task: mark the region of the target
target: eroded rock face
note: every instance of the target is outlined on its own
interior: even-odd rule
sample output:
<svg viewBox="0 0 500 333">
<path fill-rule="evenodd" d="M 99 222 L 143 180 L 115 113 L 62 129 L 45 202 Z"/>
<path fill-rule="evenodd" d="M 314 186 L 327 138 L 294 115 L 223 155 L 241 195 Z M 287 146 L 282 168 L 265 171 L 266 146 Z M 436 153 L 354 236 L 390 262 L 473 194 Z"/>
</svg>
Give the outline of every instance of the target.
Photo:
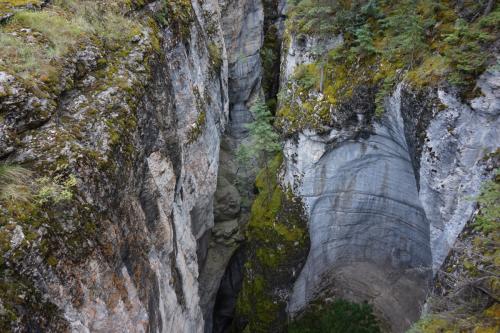
<svg viewBox="0 0 500 333">
<path fill-rule="evenodd" d="M 484 158 L 498 149 L 500 140 L 500 71 L 490 70 L 481 76 L 477 84 L 483 95 L 472 100 L 469 105 L 460 102 L 454 95 L 443 91 L 439 91 L 439 99 L 446 106 L 444 110 L 436 114 L 426 131 L 426 140 L 421 158 L 420 179 L 420 192 L 419 196 L 431 225 L 431 243 L 433 258 L 433 267 L 434 271 L 440 268 L 459 234 L 473 214 L 476 205 L 473 199 L 478 195 L 483 181 L 490 178 L 491 172 L 484 163 Z"/>
<path fill-rule="evenodd" d="M 53 211 L 47 211 L 47 222 L 59 226 L 60 234 L 52 235 L 51 226 L 41 225 L 30 249 L 21 263 L 10 257 L 11 269 L 21 271 L 50 302 L 56 305 L 69 330 L 76 332 L 203 332 L 204 326 L 198 287 L 198 241 L 213 224 L 213 199 L 218 169 L 220 139 L 227 121 L 229 106 L 226 57 L 217 2 L 210 0 L 201 5 L 193 1 L 194 21 L 190 27 L 189 42 L 183 42 L 167 28 L 161 30 L 159 53 L 152 52 L 151 36 L 144 32 L 133 41 L 134 47 L 121 59 L 107 59 L 117 67 L 111 74 L 124 79 L 116 81 L 110 79 L 108 87 L 96 89 L 101 79 L 95 72 L 95 61 L 102 56 L 96 52 L 69 90 L 54 98 L 58 105 L 38 103 L 32 108 L 49 111 L 35 113 L 28 107 L 31 95 L 18 87 L 10 76 L 0 73 L 0 85 L 7 83 L 9 87 L 7 96 L 1 100 L 2 113 L 8 113 L 8 123 L 2 120 L 0 155 L 8 155 L 6 162 L 32 165 L 35 170 L 74 175 L 77 183 L 74 196 L 68 207 L 61 203 Z M 37 243 L 47 238 L 54 244 L 48 265 L 38 250 Z M 209 41 L 219 47 L 222 64 L 220 69 L 213 68 L 208 49 Z M 216 20 L 215 30 L 207 36 L 205 16 Z M 59 331 L 61 326 L 47 325 L 54 331 Z M 13 108 L 22 108 L 24 112 L 16 115 Z M 32 114 L 43 117 L 41 121 L 33 120 Z M 9 140 L 13 128 L 17 140 Z"/>
<path fill-rule="evenodd" d="M 312 63 L 317 55 L 313 53 L 315 50 L 320 49 L 328 51 L 335 48 L 343 43 L 343 36 L 339 35 L 332 38 L 319 38 L 312 36 L 304 36 L 306 35 L 298 36 L 293 33 L 290 37 L 290 42 L 284 45 L 283 46 L 285 51 L 282 55 L 281 64 L 281 86 L 284 87 L 293 74 L 298 65 Z"/>
<path fill-rule="evenodd" d="M 220 0 L 220 4 L 222 12 L 222 23 L 226 48 L 228 53 L 229 73 L 230 122 L 229 129 L 229 135 L 237 139 L 243 139 L 246 135 L 247 131 L 244 125 L 253 120 L 248 109 L 250 102 L 260 96 L 261 66 L 260 54 L 259 52 L 262 46 L 263 36 L 263 23 L 264 18 L 262 4 L 260 0 L 246 0 L 242 1 L 232 0 Z"/>
<path fill-rule="evenodd" d="M 429 238 L 429 224 L 419 200 L 414 172 L 405 136 L 403 119 L 400 113 L 400 86 L 390 101 L 387 111 L 382 120 L 374 125 L 374 133 L 356 134 L 343 138 L 334 130 L 325 138 L 300 136 L 298 144 L 288 143 L 284 153 L 287 158 L 287 180 L 299 176 L 294 183 L 308 210 L 311 248 L 307 261 L 296 283 L 289 304 L 289 312 L 294 313 L 302 309 L 313 299 L 335 296 L 359 302 L 366 300 L 371 301 L 381 316 L 385 318 L 393 332 L 401 332 L 418 318 L 420 306 L 424 302 L 430 273 L 431 257 Z M 294 160 L 310 162 L 288 167 Z"/>
<path fill-rule="evenodd" d="M 450 92 L 430 89 L 417 93 L 412 92 L 410 87 L 399 85 L 386 107 L 386 111 L 382 119 L 372 121 L 362 114 L 358 114 L 357 123 L 347 123 L 338 129 L 331 129 L 321 135 L 309 130 L 304 130 L 285 142 L 285 169 L 281 181 L 292 188 L 302 199 L 308 208 L 311 249 L 307 261 L 295 285 L 288 309 L 292 315 L 305 309 L 310 301 L 338 297 L 358 301 L 366 300 L 372 303 L 378 316 L 386 320 L 388 331 L 401 332 L 420 316 L 421 308 L 425 301 L 432 273 L 439 269 L 465 224 L 472 216 L 475 206 L 474 198 L 479 192 L 481 183 L 492 176 L 492 168 L 485 165 L 486 157 L 498 150 L 499 134 L 499 72 L 491 69 L 479 78 L 478 85 L 483 95 L 466 104 Z M 310 62 L 312 57 L 307 46 L 327 42 L 307 38 L 301 42 L 292 37 L 282 63 L 282 78 L 287 81 L 297 64 Z"/>
</svg>

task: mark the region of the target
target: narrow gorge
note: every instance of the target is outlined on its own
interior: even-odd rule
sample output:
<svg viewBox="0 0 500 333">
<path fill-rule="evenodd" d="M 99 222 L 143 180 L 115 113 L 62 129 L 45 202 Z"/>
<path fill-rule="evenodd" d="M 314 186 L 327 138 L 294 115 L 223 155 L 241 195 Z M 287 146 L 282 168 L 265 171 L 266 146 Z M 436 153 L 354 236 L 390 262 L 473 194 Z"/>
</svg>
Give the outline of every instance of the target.
<svg viewBox="0 0 500 333">
<path fill-rule="evenodd" d="M 0 2 L 0 332 L 86 332 L 241 333 L 496 332 L 500 329 L 499 247 L 500 165 L 500 6 L 497 1 L 363 0 L 21 0 Z"/>
</svg>

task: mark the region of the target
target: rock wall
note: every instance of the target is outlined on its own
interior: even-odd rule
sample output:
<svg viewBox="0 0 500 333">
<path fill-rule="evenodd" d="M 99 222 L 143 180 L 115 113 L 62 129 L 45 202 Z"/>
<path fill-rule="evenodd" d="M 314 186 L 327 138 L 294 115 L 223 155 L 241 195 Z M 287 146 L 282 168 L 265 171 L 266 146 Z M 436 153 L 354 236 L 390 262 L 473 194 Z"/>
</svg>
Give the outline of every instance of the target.
<svg viewBox="0 0 500 333">
<path fill-rule="evenodd" d="M 442 91 L 438 92 L 439 99 L 445 107 L 442 111 L 436 113 L 426 131 L 426 140 L 421 158 L 420 179 L 420 192 L 419 196 L 431 225 L 431 243 L 434 272 L 440 268 L 461 231 L 472 216 L 476 206 L 474 199 L 478 194 L 482 183 L 491 177 L 491 170 L 486 170 L 485 157 L 498 149 L 500 140 L 500 71 L 491 68 L 479 78 L 477 85 L 481 92 L 481 96 L 474 99 L 468 104 L 462 102 L 453 94 Z"/>
<path fill-rule="evenodd" d="M 491 68 L 477 81 L 482 95 L 470 101 L 470 106 L 450 92 L 429 90 L 416 97 L 409 86 L 399 85 L 386 105 L 382 119 L 371 121 L 363 114 L 357 114 L 357 121 L 348 123 L 339 129 L 330 129 L 320 134 L 310 130 L 303 130 L 285 142 L 285 169 L 283 173 L 283 183 L 291 186 L 304 202 L 308 210 L 311 248 L 307 261 L 295 285 L 288 307 L 290 314 L 300 313 L 311 301 L 339 297 L 357 301 L 367 300 L 374 305 L 375 311 L 389 325 L 384 328 L 396 332 L 402 332 L 418 319 L 430 285 L 431 269 L 439 269 L 465 224 L 471 218 L 475 205 L 473 198 L 477 196 L 482 182 L 491 177 L 491 170 L 487 170 L 483 159 L 498 148 L 499 137 L 498 130 L 498 72 Z M 312 62 L 311 46 L 321 43 L 322 48 L 330 49 L 343 41 L 339 40 L 328 41 L 305 37 L 302 41 L 291 35 L 284 46 L 285 50 L 282 62 L 282 90 L 298 64 Z"/>
<path fill-rule="evenodd" d="M 226 48 L 228 53 L 229 77 L 230 121 L 228 132 L 231 137 L 241 139 L 245 137 L 247 131 L 245 126 L 252 118 L 249 108 L 251 101 L 261 96 L 260 85 L 262 73 L 261 68 L 260 51 L 263 40 L 263 27 L 264 19 L 262 3 L 260 0 L 246 0 L 242 1 L 232 0 L 221 1 L 220 4 L 222 12 L 222 23 Z"/>
<path fill-rule="evenodd" d="M 34 177 L 74 177 L 76 183 L 71 201 L 52 204 L 39 213 L 40 223 L 27 225 L 15 214 L 2 219 L 2 230 L 22 230 L 13 240 L 11 249 L 3 255 L 2 287 L 15 287 L 8 274 L 26 279 L 43 298 L 58 308 L 49 316 L 31 304 L 19 305 L 21 315 L 11 326 L 13 330 L 62 331 L 63 326 L 75 332 L 203 332 L 204 328 L 198 285 L 198 244 L 202 235 L 213 226 L 213 198 L 216 187 L 221 135 L 227 122 L 229 106 L 227 61 L 220 22 L 219 3 L 209 0 L 200 4 L 193 0 L 189 33 L 184 40 L 171 28 L 145 29 L 131 42 L 133 47 L 125 53 L 105 55 L 90 47 L 78 54 L 62 77 L 72 78 L 76 67 L 75 82 L 50 98 L 33 104 L 33 97 L 20 79 L 5 73 L 0 73 L 1 146 L 2 162 L 25 165 L 34 171 Z M 160 2 L 153 2 L 142 11 L 154 15 L 160 10 Z M 217 67 L 210 51 L 210 42 L 218 49 L 221 65 Z M 102 76 L 111 80 L 101 86 Z M 46 113 L 38 112 L 44 106 L 50 107 Z M 9 213 L 8 208 L 2 207 L 2 213 Z"/>
<path fill-rule="evenodd" d="M 288 143 L 284 153 L 289 164 L 293 164 L 293 160 L 309 161 L 307 167 L 299 166 L 300 170 L 291 167 L 286 170 L 286 178 L 291 179 L 300 174 L 298 190 L 308 208 L 311 249 L 305 265 L 295 285 L 289 304 L 289 311 L 293 313 L 303 309 L 310 300 L 332 296 L 358 301 L 370 300 L 383 317 L 390 323 L 391 331 L 397 332 L 402 331 L 418 318 L 420 305 L 424 302 L 430 273 L 431 257 L 429 241 L 429 225 L 423 209 L 418 199 L 417 185 L 405 136 L 403 120 L 400 111 L 401 86 L 390 100 L 384 119 L 374 125 L 373 133 L 358 134 L 350 133 L 344 138 L 334 129 L 327 137 L 301 135 L 297 144 Z"/>
</svg>

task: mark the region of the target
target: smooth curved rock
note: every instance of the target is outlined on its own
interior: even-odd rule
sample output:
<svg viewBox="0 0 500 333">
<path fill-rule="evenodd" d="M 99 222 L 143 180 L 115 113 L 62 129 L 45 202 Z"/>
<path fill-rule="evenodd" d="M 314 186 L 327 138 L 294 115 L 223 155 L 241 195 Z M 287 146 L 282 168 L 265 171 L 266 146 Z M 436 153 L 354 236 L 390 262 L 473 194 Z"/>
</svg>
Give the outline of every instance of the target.
<svg viewBox="0 0 500 333">
<path fill-rule="evenodd" d="M 377 313 L 385 318 L 393 332 L 402 332 L 419 317 L 421 305 L 424 301 L 430 275 L 431 255 L 429 241 L 429 224 L 419 200 L 414 171 L 405 138 L 403 120 L 400 113 L 400 86 L 388 104 L 388 109 L 380 124 L 375 124 L 374 133 L 366 138 L 347 138 L 329 147 L 327 137 L 322 146 L 318 143 L 305 144 L 300 141 L 309 139 L 302 135 L 295 149 L 289 144 L 285 154 L 287 161 L 287 172 L 298 173 L 297 164 L 302 167 L 300 179 L 295 182 L 308 210 L 311 248 L 307 261 L 294 287 L 288 310 L 292 313 L 299 312 L 313 299 L 333 296 L 358 301 L 368 301 L 373 304 Z M 307 151 L 301 150 L 310 146 L 318 148 Z M 307 163 L 302 159 L 317 156 Z M 287 174 L 285 179 L 294 179 L 293 175 Z"/>
</svg>

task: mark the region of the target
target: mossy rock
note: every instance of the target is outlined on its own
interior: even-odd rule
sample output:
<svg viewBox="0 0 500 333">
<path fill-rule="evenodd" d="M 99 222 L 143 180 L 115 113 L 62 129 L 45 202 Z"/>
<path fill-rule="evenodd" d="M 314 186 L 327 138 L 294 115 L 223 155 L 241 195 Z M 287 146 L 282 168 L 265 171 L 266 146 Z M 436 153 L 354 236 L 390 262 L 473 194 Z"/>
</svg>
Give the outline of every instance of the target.
<svg viewBox="0 0 500 333">
<path fill-rule="evenodd" d="M 246 231 L 245 254 L 247 258 L 244 268 L 244 278 L 242 290 L 237 301 L 236 316 L 234 323 L 235 332 L 245 329 L 251 332 L 283 332 L 287 317 L 285 310 L 287 298 L 296 277 L 306 259 L 309 247 L 309 242 L 306 219 L 300 199 L 294 196 L 291 191 L 283 190 L 277 180 L 277 175 L 282 162 L 282 156 L 278 155 L 270 164 L 269 168 L 261 171 L 257 178 L 256 184 L 259 192 L 252 206 L 250 220 Z"/>
</svg>

